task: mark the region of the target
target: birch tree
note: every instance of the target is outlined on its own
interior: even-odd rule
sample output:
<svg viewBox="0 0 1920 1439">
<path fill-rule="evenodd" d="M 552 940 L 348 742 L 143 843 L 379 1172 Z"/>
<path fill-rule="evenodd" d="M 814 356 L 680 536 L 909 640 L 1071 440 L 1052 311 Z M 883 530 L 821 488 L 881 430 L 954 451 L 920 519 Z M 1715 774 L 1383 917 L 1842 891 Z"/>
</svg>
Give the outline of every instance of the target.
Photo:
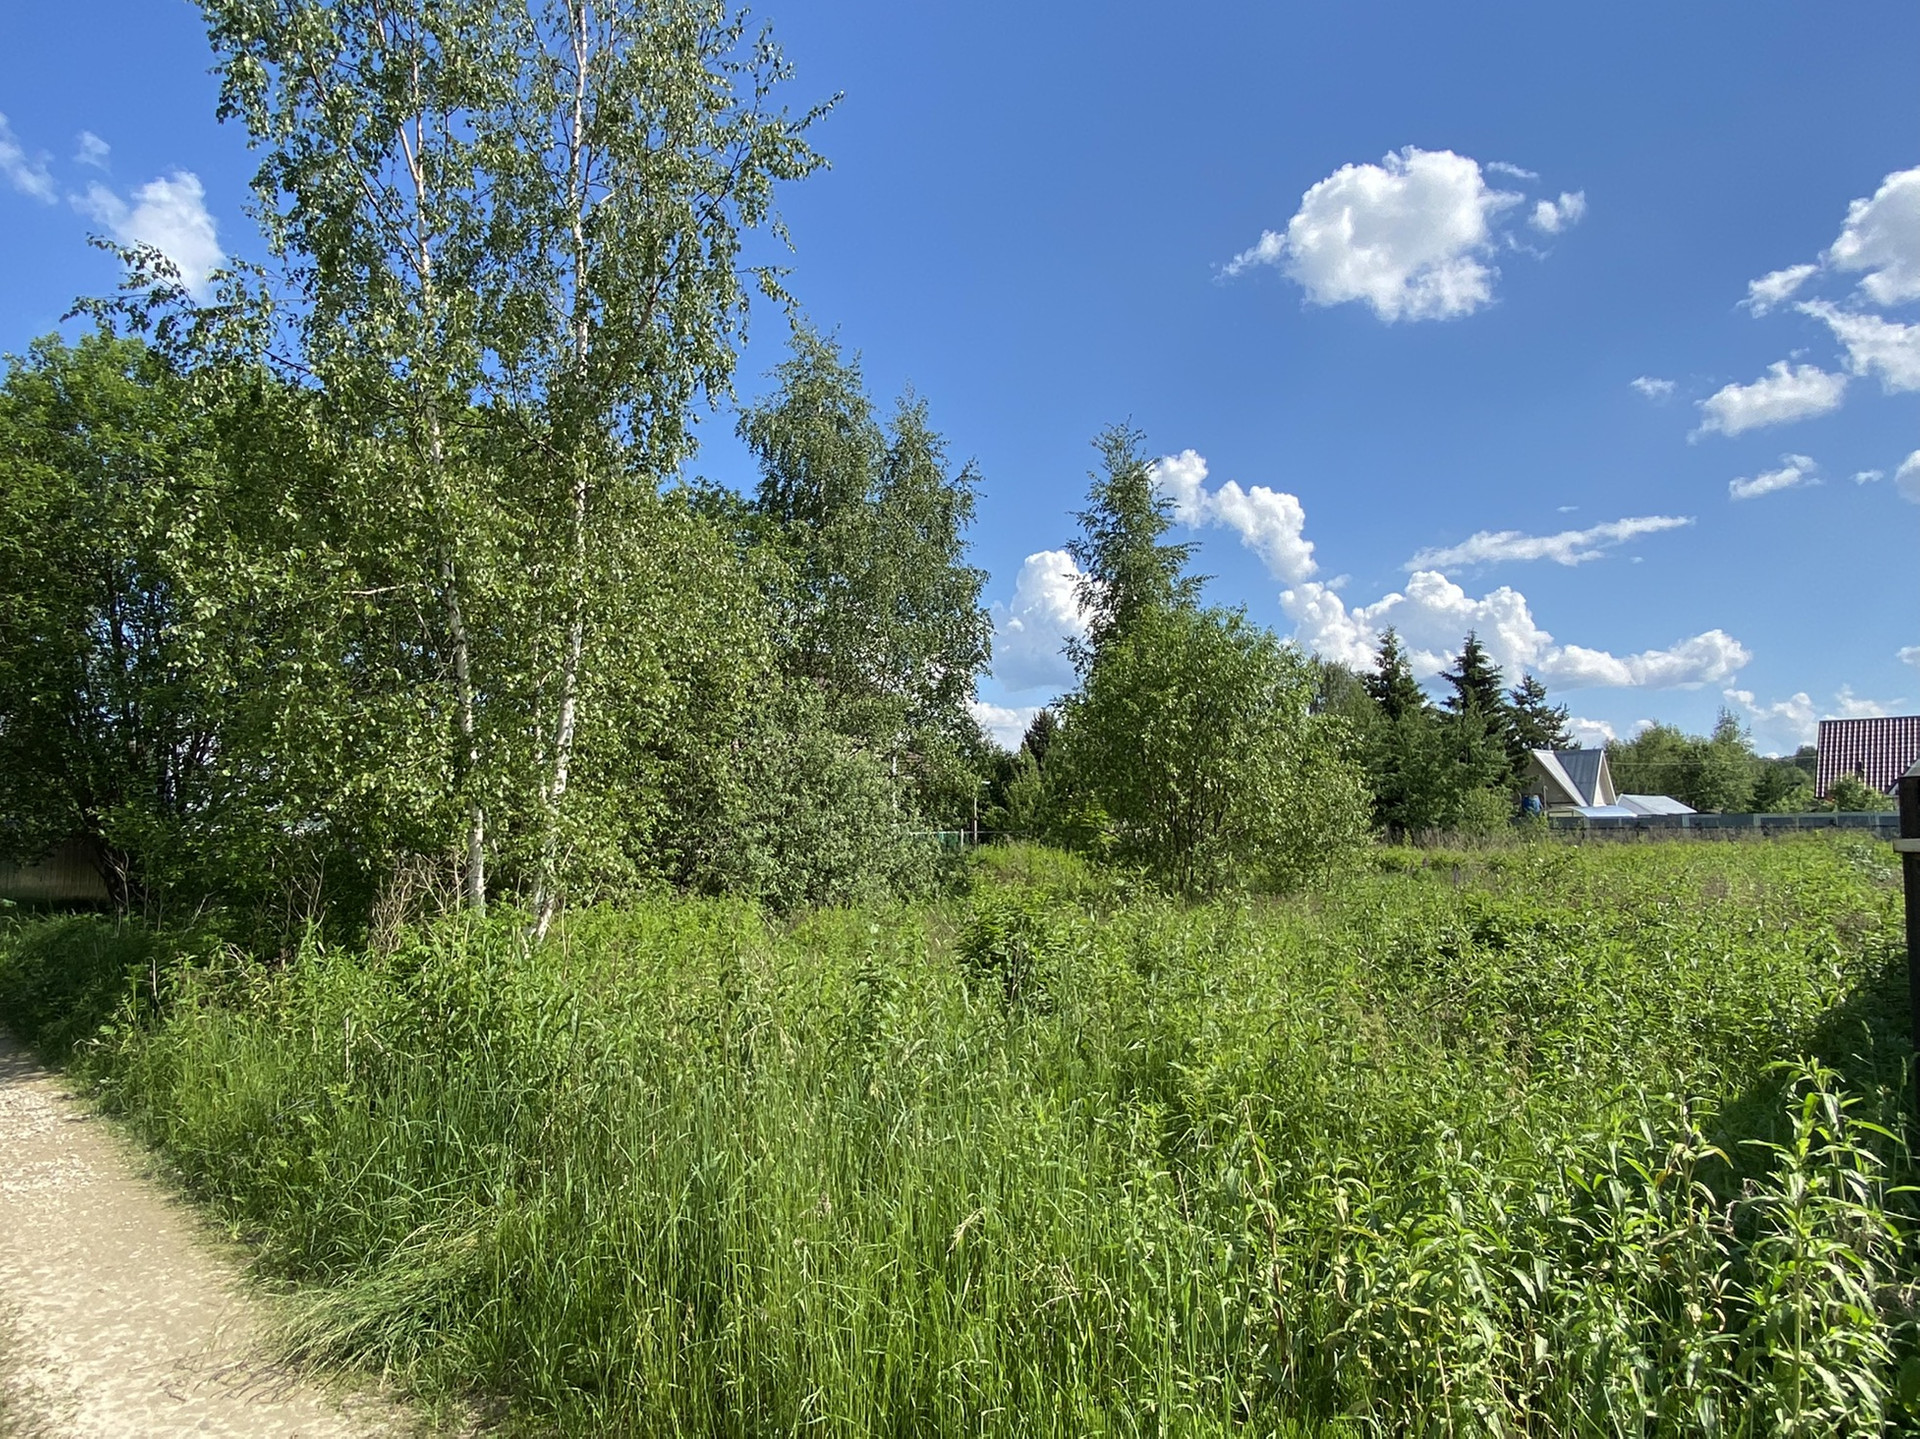
<svg viewBox="0 0 1920 1439">
<path fill-rule="evenodd" d="M 724 0 L 415 0 L 201 0 L 220 62 L 223 115 L 239 118 L 267 156 L 255 182 L 262 220 L 290 293 L 301 371 L 327 391 L 339 424 L 377 457 L 392 491 L 392 530 L 368 541 L 406 549 L 416 571 L 391 599 L 431 615 L 436 684 L 422 712 L 447 728 L 449 786 L 461 814 L 467 903 L 484 908 L 492 853 L 489 805 L 520 811 L 539 933 L 549 926 L 561 894 L 563 846 L 577 744 L 594 658 L 637 618 L 619 608 L 659 485 L 691 452 L 694 403 L 727 387 L 751 291 L 779 292 L 774 272 L 742 267 L 741 233 L 776 223 L 773 189 L 820 164 L 803 135 L 817 111 L 791 117 L 772 102 L 788 70 L 777 49 Z"/>
<path fill-rule="evenodd" d="M 695 402 L 728 386 L 752 285 L 779 298 L 777 276 L 769 269 L 742 272 L 741 232 L 765 224 L 780 232 L 771 204 L 777 182 L 801 178 L 821 163 L 803 137 L 818 111 L 791 118 L 772 103 L 788 68 L 766 35 L 750 35 L 744 15 L 710 0 L 537 0 L 516 21 L 516 101 L 505 128 L 487 133 L 501 160 L 500 205 L 517 242 L 516 283 L 504 315 L 527 317 L 527 331 L 501 360 L 517 412 L 541 418 L 530 439 L 551 485 L 535 502 L 553 520 L 533 536 L 552 566 L 551 606 L 533 629 L 541 645 L 536 726 L 541 836 L 535 897 L 536 927 L 544 934 L 559 894 L 559 858 L 591 642 L 619 645 L 625 616 L 596 609 L 595 596 L 612 593 L 646 532 L 645 507 L 692 451 Z"/>
</svg>

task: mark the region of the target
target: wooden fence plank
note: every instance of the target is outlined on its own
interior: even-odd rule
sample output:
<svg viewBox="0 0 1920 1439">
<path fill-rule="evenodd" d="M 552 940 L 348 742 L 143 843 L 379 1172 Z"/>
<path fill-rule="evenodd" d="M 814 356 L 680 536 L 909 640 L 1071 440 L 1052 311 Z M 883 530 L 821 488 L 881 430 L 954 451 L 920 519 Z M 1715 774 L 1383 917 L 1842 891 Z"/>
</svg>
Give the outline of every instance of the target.
<svg viewBox="0 0 1920 1439">
<path fill-rule="evenodd" d="M 1904 843 L 1900 846 L 1903 871 L 1907 951 L 1910 993 L 1911 1037 L 1916 1050 L 1920 1053 L 1920 852 L 1912 847 L 1912 842 L 1920 841 L 1920 763 L 1915 763 L 1898 783 L 1900 835 Z M 1920 1068 L 1917 1068 L 1915 1084 L 1920 1099 Z"/>
</svg>

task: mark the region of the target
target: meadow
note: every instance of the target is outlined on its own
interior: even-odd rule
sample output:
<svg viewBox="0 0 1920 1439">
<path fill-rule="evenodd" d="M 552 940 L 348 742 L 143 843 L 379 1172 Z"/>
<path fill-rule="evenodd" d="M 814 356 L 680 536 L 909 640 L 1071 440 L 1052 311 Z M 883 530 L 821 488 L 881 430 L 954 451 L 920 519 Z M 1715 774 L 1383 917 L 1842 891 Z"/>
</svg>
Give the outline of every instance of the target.
<svg viewBox="0 0 1920 1439">
<path fill-rule="evenodd" d="M 780 921 L 742 904 L 669 898 L 573 912 L 538 946 L 513 915 L 393 924 L 366 946 L 247 956 L 209 930 L 158 933 L 87 916 L 17 920 L 0 938 L 0 1015 L 71 1069 L 258 1253 L 260 1272 L 297 1293 L 296 1351 L 387 1373 L 426 1397 L 481 1396 L 511 1432 L 636 1435 L 1845 1434 L 1911 1426 L 1920 1398 L 1905 979 L 1895 872 L 1884 843 L 1820 837 L 1753 843 L 1378 851 L 1304 895 L 1180 904 L 1041 848 L 981 851 L 946 898 L 916 906 L 821 910 Z"/>
</svg>

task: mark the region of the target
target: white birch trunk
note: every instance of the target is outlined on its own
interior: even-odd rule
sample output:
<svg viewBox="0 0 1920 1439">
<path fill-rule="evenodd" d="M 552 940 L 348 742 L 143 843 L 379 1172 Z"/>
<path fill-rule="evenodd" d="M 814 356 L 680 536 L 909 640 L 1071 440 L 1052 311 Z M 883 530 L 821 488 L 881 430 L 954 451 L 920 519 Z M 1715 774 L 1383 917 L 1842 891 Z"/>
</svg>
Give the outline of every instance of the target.
<svg viewBox="0 0 1920 1439">
<path fill-rule="evenodd" d="M 578 679 L 584 645 L 587 523 L 592 453 L 584 447 L 574 455 L 570 502 L 570 574 L 567 642 L 563 653 L 551 770 L 546 786 L 545 825 L 541 873 L 536 894 L 535 938 L 544 939 L 560 904 L 558 873 L 561 805 L 569 784 L 571 755 L 578 723 Z M 589 204 L 585 123 L 588 48 L 586 0 L 575 0 L 569 7 L 573 41 L 574 87 L 568 133 L 569 199 L 573 270 L 572 359 L 579 388 L 583 391 L 589 346 L 585 225 Z"/>
</svg>

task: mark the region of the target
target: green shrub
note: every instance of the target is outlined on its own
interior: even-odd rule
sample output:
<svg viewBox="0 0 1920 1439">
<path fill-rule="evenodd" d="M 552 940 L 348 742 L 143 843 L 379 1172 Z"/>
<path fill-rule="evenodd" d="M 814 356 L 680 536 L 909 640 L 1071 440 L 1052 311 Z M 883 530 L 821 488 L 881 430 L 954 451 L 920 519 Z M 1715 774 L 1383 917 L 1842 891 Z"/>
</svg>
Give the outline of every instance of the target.
<svg viewBox="0 0 1920 1439">
<path fill-rule="evenodd" d="M 1470 791 L 1460 798 L 1455 827 L 1460 835 L 1470 838 L 1488 838 L 1505 833 L 1513 827 L 1514 805 L 1509 795 L 1503 791 L 1486 789 Z"/>
</svg>

